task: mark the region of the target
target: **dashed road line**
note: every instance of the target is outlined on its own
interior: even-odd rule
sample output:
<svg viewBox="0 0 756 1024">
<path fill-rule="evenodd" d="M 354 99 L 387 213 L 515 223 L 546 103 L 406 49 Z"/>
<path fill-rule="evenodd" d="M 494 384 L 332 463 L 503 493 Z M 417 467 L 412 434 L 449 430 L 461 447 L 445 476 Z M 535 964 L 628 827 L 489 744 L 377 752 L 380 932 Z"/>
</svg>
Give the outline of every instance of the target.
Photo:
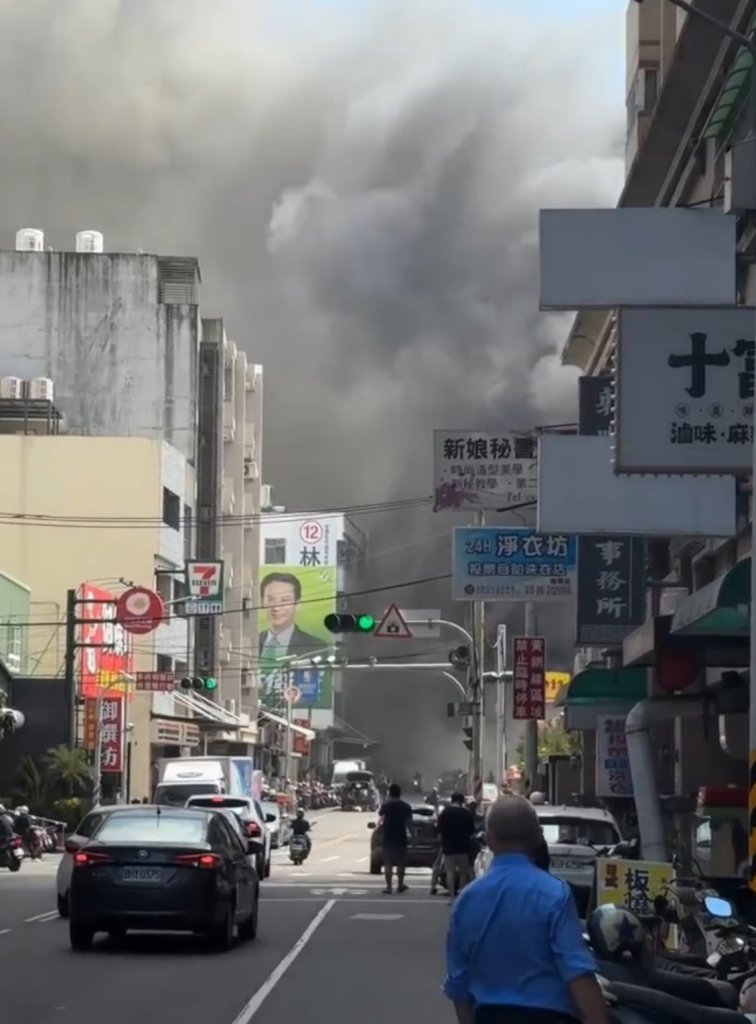
<svg viewBox="0 0 756 1024">
<path fill-rule="evenodd" d="M 59 917 L 57 909 L 55 910 L 49 911 L 24 919 L 24 923 L 45 923 Z"/>
</svg>

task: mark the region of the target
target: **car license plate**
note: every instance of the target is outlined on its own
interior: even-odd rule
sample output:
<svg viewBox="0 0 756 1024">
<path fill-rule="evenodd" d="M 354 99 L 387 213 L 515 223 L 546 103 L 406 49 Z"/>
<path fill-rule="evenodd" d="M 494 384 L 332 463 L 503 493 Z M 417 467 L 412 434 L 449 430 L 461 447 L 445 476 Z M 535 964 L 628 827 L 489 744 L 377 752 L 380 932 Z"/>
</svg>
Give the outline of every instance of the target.
<svg viewBox="0 0 756 1024">
<path fill-rule="evenodd" d="M 145 883 L 155 883 L 161 880 L 162 873 L 160 869 L 156 868 L 124 868 L 122 871 L 122 882 Z"/>
</svg>

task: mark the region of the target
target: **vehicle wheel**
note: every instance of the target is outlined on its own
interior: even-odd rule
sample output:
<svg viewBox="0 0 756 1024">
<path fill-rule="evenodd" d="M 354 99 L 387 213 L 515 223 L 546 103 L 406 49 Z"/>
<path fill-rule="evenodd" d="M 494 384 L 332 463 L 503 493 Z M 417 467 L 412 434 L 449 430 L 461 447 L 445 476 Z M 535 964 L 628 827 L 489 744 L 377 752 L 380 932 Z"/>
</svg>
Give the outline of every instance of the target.
<svg viewBox="0 0 756 1024">
<path fill-rule="evenodd" d="M 233 903 L 228 903 L 221 923 L 213 928 L 210 933 L 210 941 L 213 947 L 220 952 L 230 951 L 233 946 L 235 927 L 235 915 Z"/>
<path fill-rule="evenodd" d="M 265 861 L 260 855 L 255 862 L 255 866 L 257 874 L 259 878 L 265 878 Z"/>
<path fill-rule="evenodd" d="M 263 877 L 266 879 L 270 877 L 271 871 L 271 863 L 269 859 L 265 865 Z"/>
<path fill-rule="evenodd" d="M 379 875 L 382 869 L 382 865 L 380 861 L 373 858 L 370 862 L 370 875 Z"/>
<path fill-rule="evenodd" d="M 61 918 L 68 918 L 69 912 L 68 897 L 58 894 L 57 899 L 57 907 L 58 913 Z"/>
<path fill-rule="evenodd" d="M 94 931 L 92 927 L 77 922 L 69 921 L 69 937 L 71 949 L 77 951 L 86 951 L 90 949 L 93 941 Z"/>
<path fill-rule="evenodd" d="M 9 869 L 11 873 L 19 872 L 21 865 L 21 860 L 14 857 L 12 857 L 8 864 Z"/>
<path fill-rule="evenodd" d="M 239 924 L 238 929 L 239 938 L 243 941 L 249 941 L 253 940 L 257 937 L 259 908 L 259 890 L 255 897 L 252 913 L 247 920 Z"/>
</svg>

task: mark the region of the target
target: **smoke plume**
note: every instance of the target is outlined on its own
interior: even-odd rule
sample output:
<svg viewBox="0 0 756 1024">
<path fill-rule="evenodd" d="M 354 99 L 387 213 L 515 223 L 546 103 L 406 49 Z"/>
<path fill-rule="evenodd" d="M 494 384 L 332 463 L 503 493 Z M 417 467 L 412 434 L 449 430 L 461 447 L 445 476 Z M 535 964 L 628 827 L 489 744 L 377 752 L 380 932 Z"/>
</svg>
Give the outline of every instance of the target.
<svg viewBox="0 0 756 1024">
<path fill-rule="evenodd" d="M 0 76 L 7 101 L 0 106 L 2 245 L 22 226 L 42 227 L 55 248 L 71 248 L 75 230 L 89 226 L 104 231 L 107 248 L 198 255 L 203 268 L 203 314 L 224 316 L 229 334 L 266 370 L 265 478 L 290 508 L 334 507 L 431 493 L 431 432 L 434 427 L 519 428 L 574 419 L 575 374 L 560 367 L 557 353 L 567 331 L 564 319 L 537 314 L 537 211 L 540 206 L 613 204 L 621 177 L 622 126 L 617 101 L 604 84 L 609 68 L 600 44 L 621 30 L 616 15 L 604 13 L 549 25 L 471 0 L 392 0 L 328 8 L 316 2 L 272 0 L 0 0 Z M 411 731 L 427 740 L 417 758 L 433 772 L 445 766 L 428 750 L 444 736 L 436 722 L 440 685 L 411 682 L 418 699 L 409 700 L 404 682 L 389 685 L 359 678 L 349 705 L 363 731 L 386 742 L 387 756 L 396 757 Z M 419 513 L 363 519 L 373 545 L 367 584 L 438 574 L 448 569 L 448 517 Z M 401 595 L 401 604 L 448 607 L 448 586 Z M 572 618 L 565 614 L 548 620 L 564 659 L 571 645 Z M 384 708 L 408 705 L 406 731 L 398 739 Z"/>
</svg>

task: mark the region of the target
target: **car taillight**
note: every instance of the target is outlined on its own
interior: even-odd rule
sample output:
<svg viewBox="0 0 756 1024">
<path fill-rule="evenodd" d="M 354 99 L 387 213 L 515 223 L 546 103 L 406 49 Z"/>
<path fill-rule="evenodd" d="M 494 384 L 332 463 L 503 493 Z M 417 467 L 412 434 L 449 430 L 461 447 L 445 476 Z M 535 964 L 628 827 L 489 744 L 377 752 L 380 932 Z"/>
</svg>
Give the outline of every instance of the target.
<svg viewBox="0 0 756 1024">
<path fill-rule="evenodd" d="M 180 866 L 186 866 L 212 870 L 220 868 L 222 864 L 222 859 L 219 855 L 212 853 L 204 853 L 202 854 L 187 854 L 178 856 L 175 860 L 175 863 Z"/>
<path fill-rule="evenodd" d="M 23 846 L 23 841 L 21 837 L 15 836 L 12 841 L 12 846 L 16 848 Z"/>
<path fill-rule="evenodd" d="M 112 860 L 109 854 L 85 851 L 79 851 L 74 854 L 73 861 L 75 867 L 86 867 L 106 863 Z"/>
<path fill-rule="evenodd" d="M 260 827 L 257 822 L 248 822 L 246 827 L 248 836 L 255 837 L 260 835 Z"/>
</svg>

